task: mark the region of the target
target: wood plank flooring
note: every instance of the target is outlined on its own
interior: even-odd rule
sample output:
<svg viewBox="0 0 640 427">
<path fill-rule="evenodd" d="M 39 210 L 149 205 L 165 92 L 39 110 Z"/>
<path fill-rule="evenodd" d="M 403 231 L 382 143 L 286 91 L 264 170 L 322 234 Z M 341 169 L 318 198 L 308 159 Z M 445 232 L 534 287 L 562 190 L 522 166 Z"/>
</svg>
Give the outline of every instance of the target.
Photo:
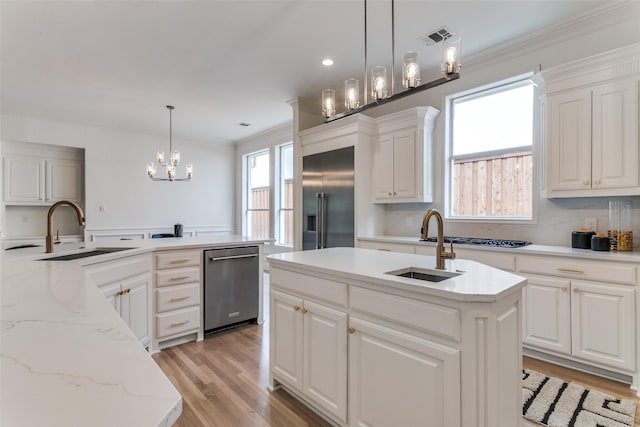
<svg viewBox="0 0 640 427">
<path fill-rule="evenodd" d="M 192 342 L 164 350 L 152 356 L 183 397 L 183 411 L 175 426 L 179 427 L 196 426 L 217 427 L 272 426 L 276 427 L 305 426 L 330 426 L 327 422 L 281 389 L 273 393 L 267 391 L 269 362 L 268 321 L 263 325 L 249 325 L 213 335 L 198 343 Z M 524 357 L 523 366 L 551 376 L 559 377 L 618 397 L 635 400 L 638 405 L 636 416 L 636 425 L 640 425 L 640 401 L 627 385 L 533 359 Z M 265 301 L 268 301 L 268 275 L 265 276 Z M 268 320 L 268 309 L 264 316 Z"/>
</svg>

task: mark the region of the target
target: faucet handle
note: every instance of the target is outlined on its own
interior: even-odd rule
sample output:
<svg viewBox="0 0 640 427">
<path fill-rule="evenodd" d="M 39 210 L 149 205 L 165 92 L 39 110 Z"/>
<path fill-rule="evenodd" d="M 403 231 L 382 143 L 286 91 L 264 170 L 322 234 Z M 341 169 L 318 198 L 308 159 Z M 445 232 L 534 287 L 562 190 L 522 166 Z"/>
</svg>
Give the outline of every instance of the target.
<svg viewBox="0 0 640 427">
<path fill-rule="evenodd" d="M 454 251 L 453 250 L 453 243 L 454 242 L 450 241 L 450 250 L 448 253 L 443 247 L 442 253 L 442 257 L 446 259 L 455 259 L 456 257 L 456 255 Z"/>
</svg>

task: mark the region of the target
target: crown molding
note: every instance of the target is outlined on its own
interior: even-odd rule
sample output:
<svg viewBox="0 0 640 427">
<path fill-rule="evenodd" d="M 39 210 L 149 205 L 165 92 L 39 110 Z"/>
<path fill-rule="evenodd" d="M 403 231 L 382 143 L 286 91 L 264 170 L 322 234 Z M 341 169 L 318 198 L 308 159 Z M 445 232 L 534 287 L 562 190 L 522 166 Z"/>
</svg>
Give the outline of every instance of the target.
<svg viewBox="0 0 640 427">
<path fill-rule="evenodd" d="M 464 61 L 463 70 L 482 66 L 488 63 L 495 63 L 507 56 L 511 58 L 528 54 L 558 43 L 577 38 L 602 29 L 614 26 L 622 22 L 640 20 L 640 1 L 634 0 L 626 0 L 610 5 L 600 7 L 559 23 L 510 41 L 469 56 Z"/>
</svg>

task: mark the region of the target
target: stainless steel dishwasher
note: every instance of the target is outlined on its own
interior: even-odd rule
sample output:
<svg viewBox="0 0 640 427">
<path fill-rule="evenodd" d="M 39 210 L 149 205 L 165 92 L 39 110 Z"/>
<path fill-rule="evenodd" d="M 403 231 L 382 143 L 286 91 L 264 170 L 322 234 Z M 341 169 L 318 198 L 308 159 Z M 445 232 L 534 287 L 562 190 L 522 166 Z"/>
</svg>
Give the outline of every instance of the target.
<svg viewBox="0 0 640 427">
<path fill-rule="evenodd" d="M 205 258 L 204 284 L 204 331 L 208 332 L 231 326 L 232 325 L 257 319 L 258 315 L 259 295 L 259 250 L 257 246 L 206 250 L 204 254 Z"/>
</svg>

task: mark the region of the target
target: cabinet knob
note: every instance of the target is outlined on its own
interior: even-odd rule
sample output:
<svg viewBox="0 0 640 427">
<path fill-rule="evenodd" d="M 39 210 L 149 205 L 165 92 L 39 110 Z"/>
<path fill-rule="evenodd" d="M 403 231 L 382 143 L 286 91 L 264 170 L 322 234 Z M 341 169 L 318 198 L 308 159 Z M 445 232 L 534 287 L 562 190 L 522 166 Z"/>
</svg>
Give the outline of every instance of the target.
<svg viewBox="0 0 640 427">
<path fill-rule="evenodd" d="M 580 289 L 578 288 L 573 288 L 573 292 L 576 293 L 580 293 Z"/>
<path fill-rule="evenodd" d="M 389 192 L 388 195 L 391 196 L 392 194 L 393 193 Z"/>
<path fill-rule="evenodd" d="M 394 197 L 396 195 L 398 194 L 395 192 L 393 192 Z"/>
<path fill-rule="evenodd" d="M 565 286 L 560 289 L 564 292 L 567 292 L 568 291 L 568 287 Z"/>
<path fill-rule="evenodd" d="M 307 309 L 303 308 L 301 310 L 302 314 L 306 314 L 308 311 Z"/>
<path fill-rule="evenodd" d="M 590 183 L 590 181 L 586 180 L 584 182 L 583 180 L 583 185 L 588 186 Z"/>
<path fill-rule="evenodd" d="M 294 311 L 298 311 L 302 308 L 300 306 L 294 306 Z"/>
<path fill-rule="evenodd" d="M 597 185 L 600 185 L 601 184 L 601 180 L 596 180 L 593 182 Z"/>
<path fill-rule="evenodd" d="M 356 332 L 356 328 L 353 327 L 349 327 L 348 329 L 348 333 L 350 334 L 354 334 Z"/>
</svg>

